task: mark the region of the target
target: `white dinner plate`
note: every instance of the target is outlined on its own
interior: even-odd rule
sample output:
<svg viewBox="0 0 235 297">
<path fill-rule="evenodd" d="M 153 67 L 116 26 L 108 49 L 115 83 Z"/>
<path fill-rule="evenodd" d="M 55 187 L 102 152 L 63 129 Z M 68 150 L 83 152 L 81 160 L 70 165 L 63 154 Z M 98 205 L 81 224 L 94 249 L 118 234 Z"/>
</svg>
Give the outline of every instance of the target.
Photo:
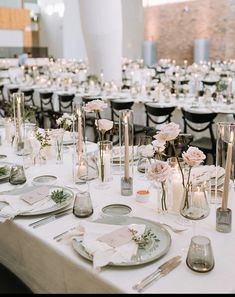
<svg viewBox="0 0 235 297">
<path fill-rule="evenodd" d="M 114 217 L 106 217 L 96 220 L 97 223 L 109 224 L 118 225 L 141 224 L 146 224 L 146 231 L 150 230 L 153 235 L 150 239 L 149 243 L 144 247 L 139 247 L 138 250 L 137 255 L 133 257 L 130 262 L 114 263 L 109 263 L 110 266 L 134 266 L 148 263 L 158 259 L 165 255 L 168 251 L 171 245 L 171 237 L 168 231 L 160 224 L 152 221 L 137 217 L 118 216 Z M 77 253 L 86 259 L 92 261 L 92 256 L 88 254 L 83 246 L 81 237 L 75 237 L 72 242 L 73 247 Z M 153 239 L 155 235 L 156 239 Z"/>
<path fill-rule="evenodd" d="M 48 186 L 50 195 L 53 191 L 58 190 L 63 190 L 66 195 L 67 193 L 66 200 L 60 203 L 56 203 L 55 205 L 48 207 L 45 206 L 45 208 L 40 207 L 40 211 L 35 209 L 31 211 L 25 212 L 18 215 L 21 216 L 27 216 L 40 215 L 50 213 L 64 208 L 71 204 L 73 200 L 74 196 L 73 192 L 70 190 L 66 188 L 58 186 Z M 9 191 L 5 192 L 10 195 L 20 195 L 29 192 L 33 191 L 41 186 L 30 186 L 26 187 L 27 186 Z M 0 205 L 0 209 L 4 207 L 6 204 L 5 202 L 1 202 Z"/>
</svg>

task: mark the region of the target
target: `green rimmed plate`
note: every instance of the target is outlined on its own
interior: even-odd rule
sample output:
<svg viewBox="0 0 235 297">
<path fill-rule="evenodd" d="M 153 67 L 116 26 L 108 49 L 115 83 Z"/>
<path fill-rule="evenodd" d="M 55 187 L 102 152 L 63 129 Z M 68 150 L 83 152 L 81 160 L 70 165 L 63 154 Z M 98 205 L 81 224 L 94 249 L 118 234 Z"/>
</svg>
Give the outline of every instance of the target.
<svg viewBox="0 0 235 297">
<path fill-rule="evenodd" d="M 134 266 L 148 263 L 156 260 L 160 258 L 165 255 L 168 251 L 171 245 L 171 237 L 169 233 L 161 224 L 145 219 L 138 217 L 117 216 L 113 218 L 112 217 L 108 217 L 97 219 L 95 222 L 99 223 L 117 225 L 143 224 L 147 225 L 146 226 L 146 230 L 151 230 L 151 233 L 157 237 L 158 241 L 157 241 L 151 237 L 149 243 L 144 247 L 139 247 L 138 250 L 137 255 L 134 256 L 131 261 L 127 262 L 117 263 L 109 263 L 110 266 Z M 81 237 L 73 238 L 72 244 L 75 251 L 84 258 L 92 262 L 92 256 L 88 254 L 83 246 Z"/>
</svg>

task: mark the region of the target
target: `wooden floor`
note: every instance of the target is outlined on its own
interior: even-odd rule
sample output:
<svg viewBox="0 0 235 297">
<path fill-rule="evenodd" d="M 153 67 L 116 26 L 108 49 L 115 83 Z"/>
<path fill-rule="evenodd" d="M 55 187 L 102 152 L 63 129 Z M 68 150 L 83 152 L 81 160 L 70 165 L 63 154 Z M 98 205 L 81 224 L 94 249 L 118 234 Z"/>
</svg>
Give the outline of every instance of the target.
<svg viewBox="0 0 235 297">
<path fill-rule="evenodd" d="M 20 280 L 11 272 L 6 268 L 2 265 L 0 263 L 0 294 L 32 294 L 31 290 Z"/>
</svg>

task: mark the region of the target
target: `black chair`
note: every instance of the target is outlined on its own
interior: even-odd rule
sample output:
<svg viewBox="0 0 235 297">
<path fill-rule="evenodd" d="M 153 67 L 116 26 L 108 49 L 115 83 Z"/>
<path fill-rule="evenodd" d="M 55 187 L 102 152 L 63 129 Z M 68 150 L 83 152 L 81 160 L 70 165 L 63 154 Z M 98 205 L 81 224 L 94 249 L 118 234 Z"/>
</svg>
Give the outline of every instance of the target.
<svg viewBox="0 0 235 297">
<path fill-rule="evenodd" d="M 0 83 L 0 101 L 4 101 L 5 100 L 3 91 L 4 87 L 3 83 L 2 86 Z"/>
<path fill-rule="evenodd" d="M 75 96 L 74 94 L 60 94 L 58 95 L 59 107 L 59 112 L 64 113 L 64 112 L 69 113 L 71 114 L 72 112 L 73 100 Z"/>
<path fill-rule="evenodd" d="M 150 124 L 160 125 L 160 124 L 172 122 L 171 121 L 172 114 L 176 107 L 175 106 L 165 107 L 161 107 L 157 106 L 153 103 L 145 103 L 146 121 L 146 126 L 150 128 Z"/>
<path fill-rule="evenodd" d="M 34 89 L 28 89 L 26 90 L 22 89 L 21 91 L 24 95 L 24 101 L 26 105 L 27 103 L 27 105 L 36 107 L 33 96 L 34 96 Z"/>
<path fill-rule="evenodd" d="M 172 145 L 168 141 L 167 146 L 165 151 L 166 155 L 166 159 L 168 158 L 176 155 L 181 157 L 183 152 L 185 152 L 188 148 L 191 143 L 192 143 L 193 139 L 193 135 L 188 133 L 180 133 L 174 140 L 174 144 L 175 152 Z"/>
<path fill-rule="evenodd" d="M 25 111 L 29 113 L 31 113 L 31 117 L 33 112 L 33 117 L 34 117 L 38 125 L 40 125 L 40 108 L 37 106 L 36 105 L 33 96 L 34 98 L 34 89 L 22 89 L 21 91 L 24 95 Z"/>
<path fill-rule="evenodd" d="M 111 114 L 111 119 L 114 123 L 113 134 L 117 135 L 118 137 L 119 132 L 119 128 L 118 130 L 119 124 L 119 111 L 127 109 L 131 110 L 134 103 L 134 101 L 127 101 L 120 99 L 112 99 L 110 100 Z M 134 125 L 134 141 L 136 144 L 137 140 L 137 135 L 141 133 L 146 133 L 146 127 L 141 125 L 135 124 Z M 114 144 L 118 143 L 118 138 L 114 143 Z"/>
<path fill-rule="evenodd" d="M 39 92 L 40 102 L 40 127 L 45 128 L 45 120 L 48 119 L 49 119 L 51 127 L 55 126 L 54 125 L 54 120 L 53 116 L 55 112 L 54 109 L 53 101 L 52 100 L 53 92 Z"/>
<path fill-rule="evenodd" d="M 182 109 L 184 128 L 184 133 L 187 133 L 188 128 L 189 128 L 194 132 L 198 133 L 199 134 L 205 131 L 209 131 L 209 136 L 205 136 L 199 137 L 199 138 L 192 141 L 191 145 L 197 147 L 205 153 L 208 158 L 208 154 L 211 154 L 213 159 L 213 163 L 215 164 L 216 152 L 216 141 L 214 135 L 213 129 L 214 119 L 216 118 L 217 114 L 218 113 L 195 113 Z M 196 126 L 192 124 L 204 124 L 204 126 L 202 127 Z"/>
<path fill-rule="evenodd" d="M 8 88 L 8 98 L 11 103 L 13 100 L 13 94 L 18 92 L 19 90 L 19 88 L 17 87 L 10 87 L 12 88 Z"/>
<path fill-rule="evenodd" d="M 91 127 L 93 128 L 94 136 L 95 139 L 94 140 L 96 143 L 98 140 L 98 136 L 97 129 L 95 123 L 96 119 L 96 115 L 93 113 L 86 113 L 85 115 L 85 119 L 86 127 Z M 102 100 L 102 98 L 93 96 L 82 96 L 82 100 L 83 104 L 87 104 L 87 103 L 92 101 L 95 100 Z M 99 112 L 98 115 L 100 119 L 101 117 L 100 113 Z"/>
</svg>

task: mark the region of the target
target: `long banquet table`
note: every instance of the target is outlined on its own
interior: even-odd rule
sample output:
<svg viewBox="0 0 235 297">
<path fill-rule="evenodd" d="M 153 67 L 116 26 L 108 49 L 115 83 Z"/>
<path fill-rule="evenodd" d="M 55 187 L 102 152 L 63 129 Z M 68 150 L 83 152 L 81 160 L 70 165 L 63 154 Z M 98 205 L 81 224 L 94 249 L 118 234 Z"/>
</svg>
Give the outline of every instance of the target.
<svg viewBox="0 0 235 297">
<path fill-rule="evenodd" d="M 155 221 L 162 221 L 170 223 L 180 228 L 176 223 L 176 218 L 172 214 L 159 215 L 156 210 L 156 189 L 151 189 L 150 201 L 146 203 L 140 203 L 135 200 L 135 196 L 125 197 L 120 195 L 120 175 L 114 174 L 109 188 L 105 190 L 99 190 L 94 186 L 94 182 L 90 182 L 90 191 L 95 213 L 87 219 L 80 219 L 71 214 L 34 229 L 28 225 L 40 217 L 26 217 L 18 216 L 13 220 L 0 224 L 0 262 L 6 266 L 28 285 L 34 293 L 134 293 L 132 286 L 147 275 L 157 269 L 157 267 L 172 257 L 181 254 L 182 258 L 182 263 L 166 276 L 155 282 L 146 289 L 146 293 L 235 293 L 234 273 L 235 261 L 235 220 L 233 220 L 232 233 L 217 233 L 215 211 L 219 204 L 210 204 L 210 215 L 206 218 L 189 227 L 187 231 L 177 234 L 169 230 L 172 241 L 170 248 L 166 255 L 156 261 L 144 265 L 128 267 L 114 267 L 108 266 L 98 272 L 93 269 L 91 262 L 83 258 L 68 244 L 56 242 L 53 237 L 77 225 L 83 220 L 93 220 L 100 216 L 101 207 L 114 203 L 128 204 L 132 209 L 131 215 Z M 191 238 L 195 233 L 207 236 L 211 239 L 215 262 L 215 266 L 213 270 L 207 273 L 196 273 L 188 268 L 185 261 L 188 248 Z M 71 148 L 64 151 L 64 161 L 62 165 L 55 164 L 55 160 L 48 161 L 47 164 L 26 169 L 27 181 L 26 186 L 30 185 L 33 177 L 43 174 L 52 174 L 58 177 L 57 185 L 64 186 L 72 183 L 72 161 Z M 15 156 L 10 147 L 3 144 L 0 148 L 0 154 L 7 154 L 5 161 L 23 163 L 22 157 Z M 146 180 L 135 172 L 134 185 L 134 192 L 145 184 Z M 229 207 L 235 212 L 234 190 L 230 190 Z M 14 188 L 8 183 L 0 184 L 0 192 Z"/>
</svg>

